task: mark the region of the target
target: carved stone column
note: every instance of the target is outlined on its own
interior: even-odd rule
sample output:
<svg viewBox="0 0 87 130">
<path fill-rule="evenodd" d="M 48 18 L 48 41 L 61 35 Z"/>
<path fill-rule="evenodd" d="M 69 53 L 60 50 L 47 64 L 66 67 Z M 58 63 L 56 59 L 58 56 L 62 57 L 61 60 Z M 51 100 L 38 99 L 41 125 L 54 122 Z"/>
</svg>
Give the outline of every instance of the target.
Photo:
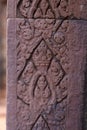
<svg viewBox="0 0 87 130">
<path fill-rule="evenodd" d="M 7 84 L 8 88 L 7 101 L 7 130 L 83 130 L 82 126 L 83 108 L 83 98 L 85 78 L 87 47 L 87 21 L 86 23 L 87 15 L 86 9 L 87 7 L 87 2 L 84 0 L 23 0 L 8 0 L 8 46 L 8 75 Z"/>
</svg>

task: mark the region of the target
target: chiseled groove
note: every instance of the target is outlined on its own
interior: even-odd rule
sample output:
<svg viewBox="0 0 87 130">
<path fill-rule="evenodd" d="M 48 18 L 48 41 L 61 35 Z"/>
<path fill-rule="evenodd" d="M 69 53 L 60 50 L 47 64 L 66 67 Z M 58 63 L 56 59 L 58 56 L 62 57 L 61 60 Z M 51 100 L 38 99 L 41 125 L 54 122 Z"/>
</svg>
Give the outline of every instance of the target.
<svg viewBox="0 0 87 130">
<path fill-rule="evenodd" d="M 38 47 L 42 40 L 41 38 L 40 40 L 33 50 L 31 54 L 28 59 L 27 59 L 25 64 L 23 68 L 18 77 L 18 81 L 19 80 L 26 67 L 28 63 L 31 58 L 33 53 L 37 47 Z"/>
<path fill-rule="evenodd" d="M 50 128 L 48 123 L 44 117 L 45 116 L 41 115 L 46 124 L 48 128 L 48 130 L 50 130 Z"/>
<path fill-rule="evenodd" d="M 23 103 L 29 106 L 31 104 L 24 102 L 26 101 L 22 101 L 24 100 L 17 95 L 17 99 L 21 100 Z"/>
<path fill-rule="evenodd" d="M 54 15 L 54 20 L 55 18 L 55 14 L 50 3 L 50 0 L 48 0 L 49 6 L 50 7 L 52 12 Z"/>
<path fill-rule="evenodd" d="M 33 130 L 34 126 L 40 117 L 42 115 L 40 114 L 36 119 L 31 128 L 31 130 Z"/>
<path fill-rule="evenodd" d="M 61 67 L 64 74 L 65 75 L 66 74 L 63 68 L 62 69 L 62 65 L 60 63 L 59 59 L 56 58 L 52 50 L 51 50 L 49 46 L 51 45 L 48 45 L 47 41 L 44 40 L 48 48 L 51 52 L 53 57 L 57 59 L 55 60 L 57 60 Z M 61 80 L 62 80 L 62 79 L 61 78 Z M 60 82 L 61 82 L 61 81 L 60 80 Z"/>
<path fill-rule="evenodd" d="M 57 101 L 57 103 L 61 103 L 62 101 L 68 97 L 68 95 L 66 95 L 59 101 Z"/>
<path fill-rule="evenodd" d="M 34 15 L 41 1 L 42 0 L 38 0 L 38 2 L 34 11 L 33 12 L 32 17 L 34 20 Z"/>
<path fill-rule="evenodd" d="M 60 6 L 61 0 L 60 0 L 57 6 L 57 8 Z"/>
<path fill-rule="evenodd" d="M 46 124 L 48 128 L 48 130 L 50 130 L 50 128 L 47 121 L 46 120 L 43 116 L 43 115 L 40 114 L 36 119 L 31 128 L 31 130 L 33 130 L 34 127 L 40 117 L 42 117 L 42 118 Z"/>
</svg>

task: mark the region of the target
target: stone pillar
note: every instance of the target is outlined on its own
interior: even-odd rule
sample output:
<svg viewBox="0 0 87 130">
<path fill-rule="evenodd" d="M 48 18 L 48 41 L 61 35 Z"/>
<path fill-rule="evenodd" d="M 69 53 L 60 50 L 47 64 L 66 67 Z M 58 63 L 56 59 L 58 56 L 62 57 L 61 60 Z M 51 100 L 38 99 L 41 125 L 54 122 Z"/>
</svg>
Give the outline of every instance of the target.
<svg viewBox="0 0 87 130">
<path fill-rule="evenodd" d="M 83 108 L 83 97 L 85 82 L 85 78 L 87 47 L 87 8 L 87 2 L 84 0 L 22 0 L 8 0 L 8 31 L 7 35 L 8 39 L 8 47 L 7 51 L 8 55 L 8 60 L 7 69 L 8 67 L 7 76 L 7 84 L 8 88 L 7 93 L 7 130 L 83 130 L 82 126 Z"/>
</svg>

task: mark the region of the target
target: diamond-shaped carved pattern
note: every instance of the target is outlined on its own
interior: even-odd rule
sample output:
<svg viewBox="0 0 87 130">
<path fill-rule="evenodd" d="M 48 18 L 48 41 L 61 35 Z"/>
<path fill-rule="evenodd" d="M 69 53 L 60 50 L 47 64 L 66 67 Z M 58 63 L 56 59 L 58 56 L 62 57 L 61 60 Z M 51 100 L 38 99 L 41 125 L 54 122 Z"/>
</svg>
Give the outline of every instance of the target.
<svg viewBox="0 0 87 130">
<path fill-rule="evenodd" d="M 60 130 L 60 123 L 62 122 L 64 126 L 65 117 L 65 115 L 64 117 L 66 107 L 65 106 L 66 103 L 64 103 L 66 99 L 67 95 L 66 91 L 61 89 L 61 84 L 63 79 L 64 79 L 66 69 L 62 65 L 60 61 L 59 54 L 62 49 L 66 47 L 65 37 L 65 33 L 67 29 L 67 23 L 66 21 L 64 25 L 62 21 L 47 20 L 43 20 L 37 19 L 39 20 L 33 20 L 21 22 L 19 25 L 20 30 L 19 37 L 19 42 L 17 47 L 18 51 L 17 59 L 18 61 L 21 59 L 24 64 L 22 68 L 20 66 L 20 62 L 18 65 L 17 71 L 19 72 L 18 78 L 17 93 L 18 98 L 21 102 L 22 104 L 17 105 L 21 107 L 25 104 L 25 108 L 24 108 L 26 111 L 26 107 L 27 105 L 29 109 L 29 113 L 27 113 L 28 120 L 29 120 L 28 125 L 29 130 L 36 130 L 43 129 L 51 130 L 52 125 L 54 124 L 56 125 L 52 127 L 55 129 L 59 128 L 58 129 Z M 27 114 L 24 112 L 25 117 L 24 115 L 19 122 L 20 126 L 21 125 L 21 121 L 26 119 L 25 118 Z M 60 114 L 59 117 L 58 115 L 57 117 L 55 112 L 57 108 Z M 24 130 L 27 130 L 27 122 L 25 122 L 25 125 L 26 129 Z M 23 40 L 21 41 L 20 33 L 23 37 Z M 22 56 L 22 52 L 23 54 L 23 59 Z M 36 23 L 38 23 L 37 27 Z M 65 49 L 63 52 L 64 53 Z"/>
</svg>

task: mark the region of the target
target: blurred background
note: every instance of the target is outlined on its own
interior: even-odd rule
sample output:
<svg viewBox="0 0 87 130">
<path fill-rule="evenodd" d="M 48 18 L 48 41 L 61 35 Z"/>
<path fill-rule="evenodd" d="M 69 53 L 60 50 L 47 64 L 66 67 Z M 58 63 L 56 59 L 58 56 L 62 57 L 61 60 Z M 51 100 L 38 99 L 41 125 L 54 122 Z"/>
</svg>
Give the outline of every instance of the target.
<svg viewBox="0 0 87 130">
<path fill-rule="evenodd" d="M 6 0 L 0 0 L 0 130 L 6 130 L 6 8 L 7 4 Z"/>
</svg>

